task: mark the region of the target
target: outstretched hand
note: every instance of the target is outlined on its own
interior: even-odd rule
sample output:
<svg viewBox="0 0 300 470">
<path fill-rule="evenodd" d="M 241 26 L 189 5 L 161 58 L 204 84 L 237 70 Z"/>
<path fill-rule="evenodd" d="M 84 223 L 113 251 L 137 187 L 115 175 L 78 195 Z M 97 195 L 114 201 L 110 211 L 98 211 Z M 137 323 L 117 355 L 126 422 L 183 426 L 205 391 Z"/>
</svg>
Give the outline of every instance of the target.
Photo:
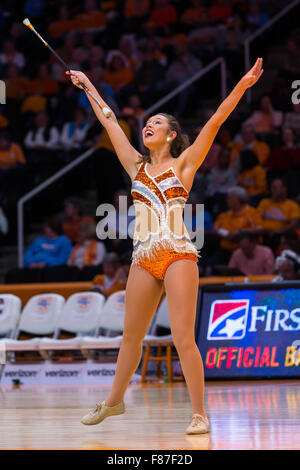
<svg viewBox="0 0 300 470">
<path fill-rule="evenodd" d="M 244 75 L 241 81 L 245 87 L 246 88 L 252 87 L 259 79 L 261 76 L 264 70 L 262 68 L 263 60 L 262 58 L 258 58 L 254 66 L 250 69 L 248 73 Z"/>
<path fill-rule="evenodd" d="M 88 87 L 89 81 L 88 77 L 82 72 L 78 71 L 70 70 L 72 71 L 66 71 L 65 73 L 70 76 L 71 79 L 73 84 L 79 88 L 83 89 L 83 88 L 80 84 L 80 82 L 84 84 L 87 88 Z"/>
</svg>

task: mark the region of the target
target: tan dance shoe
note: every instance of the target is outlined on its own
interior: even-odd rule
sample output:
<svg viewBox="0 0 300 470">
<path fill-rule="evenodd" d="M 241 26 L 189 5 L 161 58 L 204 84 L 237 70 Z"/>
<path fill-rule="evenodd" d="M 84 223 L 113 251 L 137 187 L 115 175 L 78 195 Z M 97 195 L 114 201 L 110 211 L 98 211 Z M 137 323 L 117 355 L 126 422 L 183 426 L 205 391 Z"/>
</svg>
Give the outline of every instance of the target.
<svg viewBox="0 0 300 470">
<path fill-rule="evenodd" d="M 81 423 L 85 425 L 93 425 L 98 424 L 103 421 L 103 420 L 109 416 L 117 415 L 122 414 L 125 412 L 125 406 L 123 401 L 116 405 L 112 407 L 109 407 L 105 405 L 105 400 L 101 403 L 96 405 L 95 409 L 91 411 L 81 419 Z"/>
<path fill-rule="evenodd" d="M 209 427 L 210 429 L 208 417 L 203 417 L 203 416 L 199 414 L 193 414 L 192 420 L 190 425 L 189 426 L 186 430 L 186 434 L 204 434 L 209 432 Z"/>
</svg>

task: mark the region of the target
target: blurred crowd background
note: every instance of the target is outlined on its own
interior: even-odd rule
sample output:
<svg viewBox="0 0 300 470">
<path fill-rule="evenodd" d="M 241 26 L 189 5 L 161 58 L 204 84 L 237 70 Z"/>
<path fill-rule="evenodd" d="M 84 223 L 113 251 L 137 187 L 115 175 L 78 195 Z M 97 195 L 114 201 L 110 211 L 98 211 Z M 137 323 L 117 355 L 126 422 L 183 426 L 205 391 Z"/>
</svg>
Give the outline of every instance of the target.
<svg viewBox="0 0 300 470">
<path fill-rule="evenodd" d="M 20 197 L 93 146 L 94 155 L 25 205 L 26 250 L 23 270 L 19 270 L 10 256 L 1 273 L 7 283 L 58 280 L 88 280 L 103 272 L 107 290 L 116 282 L 124 283 L 130 264 L 132 239 L 100 240 L 96 238 L 96 207 L 102 203 L 112 203 L 127 226 L 132 220 L 119 202 L 119 196 L 127 196 L 130 205 L 130 181 L 117 160 L 107 134 L 95 117 L 85 93 L 72 85 L 60 63 L 22 23 L 23 17 L 29 17 L 32 23 L 72 69 L 84 71 L 117 115 L 120 124 L 133 145 L 139 146 L 137 117 L 159 99 L 218 57 L 224 57 L 227 65 L 229 91 L 244 73 L 244 41 L 279 12 L 287 3 L 281 0 L 186 0 L 85 0 L 74 2 L 67 0 L 2 0 L 0 8 L 0 76 L 6 85 L 6 104 L 0 105 L 0 248 L 2 260 L 15 249 L 17 239 L 16 206 Z M 204 163 L 197 173 L 189 201 L 195 209 L 186 224 L 189 230 L 195 229 L 196 204 L 205 204 L 205 242 L 199 263 L 199 276 L 235 274 L 253 275 L 278 273 L 278 279 L 299 279 L 300 206 L 300 105 L 292 102 L 292 82 L 300 79 L 300 31 L 297 26 L 296 15 L 292 14 L 278 26 L 263 34 L 253 46 L 252 57 L 264 57 L 265 77 L 249 106 L 245 100 L 222 127 Z M 192 141 L 220 102 L 220 72 L 215 70 L 171 100 L 163 110 L 176 115 Z M 121 223 L 116 232 L 121 233 Z"/>
</svg>

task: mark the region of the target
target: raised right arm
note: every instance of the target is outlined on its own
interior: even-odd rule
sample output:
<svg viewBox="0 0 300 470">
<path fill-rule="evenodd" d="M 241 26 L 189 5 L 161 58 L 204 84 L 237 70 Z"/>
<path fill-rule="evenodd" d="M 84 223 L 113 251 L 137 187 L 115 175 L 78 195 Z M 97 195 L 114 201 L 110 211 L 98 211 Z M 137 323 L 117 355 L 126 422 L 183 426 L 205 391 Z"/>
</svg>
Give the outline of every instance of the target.
<svg viewBox="0 0 300 470">
<path fill-rule="evenodd" d="M 120 162 L 132 180 L 133 180 L 136 175 L 141 154 L 132 146 L 125 134 L 119 125 L 116 117 L 113 111 L 109 118 L 105 117 L 100 107 L 88 93 L 86 94 L 98 119 L 106 130 L 110 138 Z M 80 81 L 86 86 L 105 107 L 109 107 L 101 97 L 96 89 L 85 74 L 81 72 L 71 70 L 71 72 L 66 72 L 70 77 L 74 85 L 80 88 L 82 88 L 79 84 Z"/>
</svg>

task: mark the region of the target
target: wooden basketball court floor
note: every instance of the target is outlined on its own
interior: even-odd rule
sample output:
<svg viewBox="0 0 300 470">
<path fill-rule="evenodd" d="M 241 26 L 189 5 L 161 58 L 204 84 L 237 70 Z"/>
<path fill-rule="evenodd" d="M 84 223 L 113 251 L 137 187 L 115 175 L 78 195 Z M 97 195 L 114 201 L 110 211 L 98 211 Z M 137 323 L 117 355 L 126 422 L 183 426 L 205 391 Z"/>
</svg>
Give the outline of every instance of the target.
<svg viewBox="0 0 300 470">
<path fill-rule="evenodd" d="M 108 386 L 63 387 L 0 388 L 0 449 L 153 449 L 157 450 L 186 449 L 300 449 L 300 392 L 299 381 L 209 382 L 206 389 L 206 405 L 211 424 L 211 433 L 192 437 L 185 435 L 185 429 L 191 420 L 191 407 L 186 387 L 184 383 L 167 384 L 131 385 L 126 392 L 125 401 L 127 410 L 125 414 L 108 418 L 99 425 L 87 427 L 80 423 L 81 416 L 97 402 L 102 401 L 108 394 Z"/>
</svg>

